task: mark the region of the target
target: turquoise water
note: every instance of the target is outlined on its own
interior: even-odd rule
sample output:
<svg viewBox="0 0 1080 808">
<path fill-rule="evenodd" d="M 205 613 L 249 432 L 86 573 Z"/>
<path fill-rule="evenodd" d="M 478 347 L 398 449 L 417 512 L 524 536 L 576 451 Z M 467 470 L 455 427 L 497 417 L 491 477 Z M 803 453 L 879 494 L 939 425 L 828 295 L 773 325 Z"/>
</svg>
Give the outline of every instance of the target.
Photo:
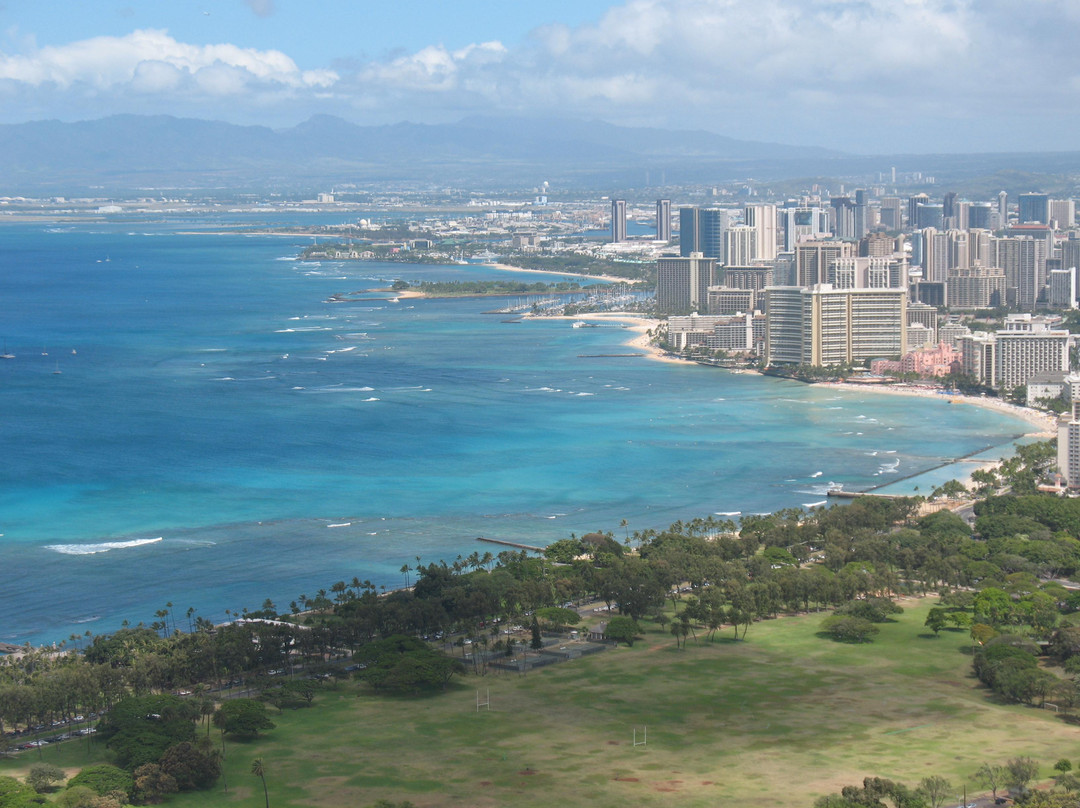
<svg viewBox="0 0 1080 808">
<path fill-rule="evenodd" d="M 444 280 L 507 277 L 486 267 L 324 263 L 289 261 L 309 239 L 263 236 L 182 235 L 191 222 L 126 223 L 67 226 L 11 225 L 0 228 L 0 341 L 15 358 L 0 362 L 0 640 L 60 641 L 73 632 L 111 630 L 123 620 L 150 622 L 167 601 L 213 619 L 271 598 L 279 605 L 353 576 L 391 587 L 404 584 L 401 566 L 499 549 L 475 542 L 478 535 L 542 545 L 575 532 L 650 528 L 709 513 L 761 512 L 822 502 L 829 481 L 860 489 L 937 466 L 945 459 L 1008 443 L 1026 427 L 1015 418 L 935 401 L 815 388 L 779 380 L 635 358 L 581 356 L 620 352 L 631 333 L 617 326 L 573 330 L 565 320 L 504 321 L 491 299 L 327 301 L 332 294 L 384 288 L 394 278 Z"/>
</svg>

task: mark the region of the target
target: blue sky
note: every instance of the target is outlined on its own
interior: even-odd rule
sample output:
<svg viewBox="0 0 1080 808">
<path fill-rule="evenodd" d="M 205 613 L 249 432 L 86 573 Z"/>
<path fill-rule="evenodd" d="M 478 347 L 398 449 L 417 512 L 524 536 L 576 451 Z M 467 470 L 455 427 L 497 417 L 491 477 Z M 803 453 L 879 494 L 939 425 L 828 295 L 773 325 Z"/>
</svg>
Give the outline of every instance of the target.
<svg viewBox="0 0 1080 808">
<path fill-rule="evenodd" d="M 0 123 L 52 118 L 81 120 L 122 112 L 159 113 L 288 127 L 320 112 L 363 124 L 452 121 L 474 114 L 563 116 L 684 129 L 705 129 L 738 138 L 827 146 L 865 153 L 1076 149 L 1080 118 L 1080 52 L 1071 41 L 1080 21 L 1078 0 L 586 0 L 133 0 L 0 0 Z"/>
</svg>

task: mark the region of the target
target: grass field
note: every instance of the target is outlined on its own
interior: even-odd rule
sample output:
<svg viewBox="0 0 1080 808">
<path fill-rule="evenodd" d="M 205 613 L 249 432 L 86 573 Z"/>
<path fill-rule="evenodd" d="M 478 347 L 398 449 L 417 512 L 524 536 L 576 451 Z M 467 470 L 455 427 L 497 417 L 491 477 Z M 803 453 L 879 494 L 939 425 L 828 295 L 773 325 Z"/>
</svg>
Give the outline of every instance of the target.
<svg viewBox="0 0 1080 808">
<path fill-rule="evenodd" d="M 923 777 L 940 774 L 971 793 L 979 790 L 971 776 L 982 762 L 1001 763 L 1025 754 L 1040 762 L 1044 778 L 1059 757 L 1080 758 L 1080 732 L 1046 711 L 998 703 L 971 677 L 968 634 L 944 632 L 936 639 L 922 627 L 930 601 L 914 602 L 869 645 L 844 645 L 817 637 L 814 630 L 824 615 L 774 620 L 752 625 L 746 641 L 689 642 L 685 650 L 676 650 L 673 638 L 656 630 L 638 644 L 547 668 L 522 677 L 515 674 L 461 679 L 450 692 L 426 698 L 376 697 L 350 684 L 320 696 L 316 707 L 277 715 L 278 728 L 255 742 L 228 744 L 226 769 L 229 792 L 189 794 L 169 801 L 177 806 L 262 806 L 260 781 L 249 772 L 252 759 L 264 759 L 272 807 L 369 805 L 379 799 L 410 800 L 418 806 L 669 806 L 810 806 L 816 797 L 875 774 L 915 785 Z M 45 759 L 77 767 L 87 758 L 83 746 L 69 752 L 46 748 Z M 475 712 L 476 686 L 490 692 L 491 711 Z M 633 730 L 648 725 L 648 746 L 633 747 Z M 28 766 L 34 757 L 0 766 L 0 774 Z"/>
</svg>

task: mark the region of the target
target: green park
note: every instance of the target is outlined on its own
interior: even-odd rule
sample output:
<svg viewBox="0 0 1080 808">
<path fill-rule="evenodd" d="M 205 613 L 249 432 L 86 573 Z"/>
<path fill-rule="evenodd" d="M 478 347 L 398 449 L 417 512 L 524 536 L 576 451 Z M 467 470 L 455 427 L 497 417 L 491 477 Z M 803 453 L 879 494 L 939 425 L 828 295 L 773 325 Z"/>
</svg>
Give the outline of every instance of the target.
<svg viewBox="0 0 1080 808">
<path fill-rule="evenodd" d="M 700 635 L 679 649 L 670 634 L 647 622 L 636 644 L 529 672 L 457 677 L 445 691 L 419 696 L 377 694 L 352 681 L 322 690 L 310 707 L 271 712 L 275 728 L 247 741 L 226 742 L 224 776 L 212 790 L 172 796 L 172 806 L 264 806 L 262 782 L 250 772 L 255 758 L 262 761 L 271 806 L 329 806 L 411 802 L 417 805 L 672 805 L 745 805 L 810 806 L 817 798 L 874 775 L 913 784 L 928 776 L 941 776 L 970 794 L 983 791 L 973 776 L 979 766 L 1025 755 L 1040 763 L 1047 778 L 1056 759 L 1079 756 L 1077 729 L 1052 710 L 1002 702 L 973 677 L 968 631 L 944 630 L 936 636 L 923 625 L 934 598 L 904 602 L 904 610 L 869 643 L 839 643 L 817 635 L 821 613 L 768 620 L 753 625 L 745 639 Z M 101 744 L 72 742 L 41 750 L 40 757 L 71 772 L 108 757 Z M 23 777 L 39 756 L 36 752 L 0 763 L 0 773 Z"/>
</svg>

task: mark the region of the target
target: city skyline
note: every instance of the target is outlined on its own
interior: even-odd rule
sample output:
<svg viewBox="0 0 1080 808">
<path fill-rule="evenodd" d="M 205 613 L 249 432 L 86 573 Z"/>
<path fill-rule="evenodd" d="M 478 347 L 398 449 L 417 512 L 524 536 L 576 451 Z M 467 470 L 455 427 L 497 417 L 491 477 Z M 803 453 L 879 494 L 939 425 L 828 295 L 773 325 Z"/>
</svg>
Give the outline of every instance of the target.
<svg viewBox="0 0 1080 808">
<path fill-rule="evenodd" d="M 175 5 L 139 1 L 92 5 L 65 0 L 48 4 L 13 3 L 0 8 L 0 92 L 5 97 L 0 123 L 45 119 L 86 120 L 116 113 L 155 113 L 285 127 L 317 114 L 334 114 L 356 123 L 449 122 L 470 115 L 570 116 L 632 126 L 702 129 L 731 137 L 825 147 L 863 154 L 1070 150 L 1077 121 L 1070 102 L 1080 88 L 1080 58 L 1068 45 L 1069 22 L 1080 20 L 1080 9 L 1062 0 L 1029 5 L 922 0 L 903 3 L 749 0 L 590 0 L 508 8 L 483 0 L 452 4 L 301 4 L 292 0 L 254 0 Z M 1038 68 L 1055 81 L 1033 81 Z"/>
</svg>

